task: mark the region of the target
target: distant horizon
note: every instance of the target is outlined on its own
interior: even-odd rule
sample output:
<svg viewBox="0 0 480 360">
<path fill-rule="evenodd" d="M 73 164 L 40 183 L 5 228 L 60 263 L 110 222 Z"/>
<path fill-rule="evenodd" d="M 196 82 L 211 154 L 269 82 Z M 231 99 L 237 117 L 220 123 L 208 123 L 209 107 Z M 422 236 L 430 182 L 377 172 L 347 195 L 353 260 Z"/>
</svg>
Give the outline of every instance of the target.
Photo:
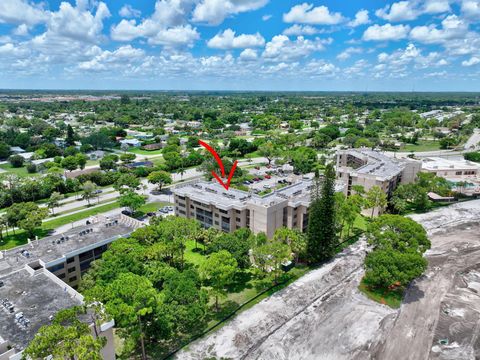
<svg viewBox="0 0 480 360">
<path fill-rule="evenodd" d="M 241 0 L 145 0 L 139 1 L 119 0 L 0 0 L 0 87 L 7 89 L 97 90 L 178 91 L 274 91 L 403 92 L 480 92 L 480 2 L 475 0 L 365 0 L 350 2 L 327 0 Z"/>
<path fill-rule="evenodd" d="M 251 90 L 241 89 L 237 90 L 225 89 L 119 89 L 93 89 L 55 88 L 0 88 L 0 93 L 17 91 L 22 92 L 94 92 L 107 92 L 111 93 L 116 92 L 147 92 L 176 93 L 180 92 L 193 93 L 211 93 L 215 92 L 234 93 L 347 93 L 364 94 L 387 93 L 410 94 L 480 94 L 480 90 L 476 91 L 446 90 L 430 91 L 384 90 L 368 90 L 364 91 L 360 90 Z"/>
</svg>

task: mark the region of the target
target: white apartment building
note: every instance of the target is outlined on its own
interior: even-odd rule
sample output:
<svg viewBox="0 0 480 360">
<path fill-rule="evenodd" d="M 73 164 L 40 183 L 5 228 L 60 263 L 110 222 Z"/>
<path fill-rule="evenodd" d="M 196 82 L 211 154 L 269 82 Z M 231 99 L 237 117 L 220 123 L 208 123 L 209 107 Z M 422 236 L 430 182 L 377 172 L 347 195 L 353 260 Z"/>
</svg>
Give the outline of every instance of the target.
<svg viewBox="0 0 480 360">
<path fill-rule="evenodd" d="M 461 179 L 476 178 L 479 173 L 480 166 L 476 163 L 469 161 L 460 159 L 456 160 L 452 160 L 439 157 L 430 157 L 422 159 L 422 171 L 426 172 L 433 173 L 437 176 L 442 177 L 449 179 Z"/>
</svg>

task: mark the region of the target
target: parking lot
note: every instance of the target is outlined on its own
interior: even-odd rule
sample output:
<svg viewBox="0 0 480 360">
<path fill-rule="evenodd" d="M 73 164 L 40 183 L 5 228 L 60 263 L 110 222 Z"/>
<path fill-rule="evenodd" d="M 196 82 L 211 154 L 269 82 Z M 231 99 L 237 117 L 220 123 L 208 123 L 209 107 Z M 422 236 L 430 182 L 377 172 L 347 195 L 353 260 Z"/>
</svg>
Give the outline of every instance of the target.
<svg viewBox="0 0 480 360">
<path fill-rule="evenodd" d="M 304 176 L 295 174 L 290 171 L 285 171 L 280 167 L 270 166 L 272 167 L 264 166 L 257 166 L 248 170 L 251 180 L 245 181 L 243 184 L 249 187 L 252 192 L 257 194 L 264 195 L 276 189 L 280 189 L 284 187 L 297 182 L 303 179 L 311 179 L 314 174 L 309 174 Z"/>
</svg>

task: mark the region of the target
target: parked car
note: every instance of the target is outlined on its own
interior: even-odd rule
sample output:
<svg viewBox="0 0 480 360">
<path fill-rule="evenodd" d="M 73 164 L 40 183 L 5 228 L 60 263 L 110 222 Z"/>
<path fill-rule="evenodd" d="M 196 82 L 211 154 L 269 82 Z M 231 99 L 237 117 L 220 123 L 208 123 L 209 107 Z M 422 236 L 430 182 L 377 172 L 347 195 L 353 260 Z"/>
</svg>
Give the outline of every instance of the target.
<svg viewBox="0 0 480 360">
<path fill-rule="evenodd" d="M 134 214 L 132 212 L 127 210 L 124 210 L 120 212 L 122 213 L 122 214 L 127 216 L 131 216 L 130 217 Z"/>
</svg>

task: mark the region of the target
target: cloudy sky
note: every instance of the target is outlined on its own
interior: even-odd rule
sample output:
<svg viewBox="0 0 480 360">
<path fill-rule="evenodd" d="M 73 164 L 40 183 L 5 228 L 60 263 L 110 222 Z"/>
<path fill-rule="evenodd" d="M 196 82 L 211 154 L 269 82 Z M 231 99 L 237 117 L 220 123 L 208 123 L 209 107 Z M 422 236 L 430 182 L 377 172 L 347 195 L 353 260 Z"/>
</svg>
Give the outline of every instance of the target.
<svg viewBox="0 0 480 360">
<path fill-rule="evenodd" d="M 480 91 L 480 0 L 410 0 L 393 2 L 382 0 L 302 1 L 294 0 L 108 0 L 0 0 L 0 88 L 81 89 L 196 89 L 257 90 L 345 90 L 368 91 L 378 90 L 425 91 Z"/>
</svg>

